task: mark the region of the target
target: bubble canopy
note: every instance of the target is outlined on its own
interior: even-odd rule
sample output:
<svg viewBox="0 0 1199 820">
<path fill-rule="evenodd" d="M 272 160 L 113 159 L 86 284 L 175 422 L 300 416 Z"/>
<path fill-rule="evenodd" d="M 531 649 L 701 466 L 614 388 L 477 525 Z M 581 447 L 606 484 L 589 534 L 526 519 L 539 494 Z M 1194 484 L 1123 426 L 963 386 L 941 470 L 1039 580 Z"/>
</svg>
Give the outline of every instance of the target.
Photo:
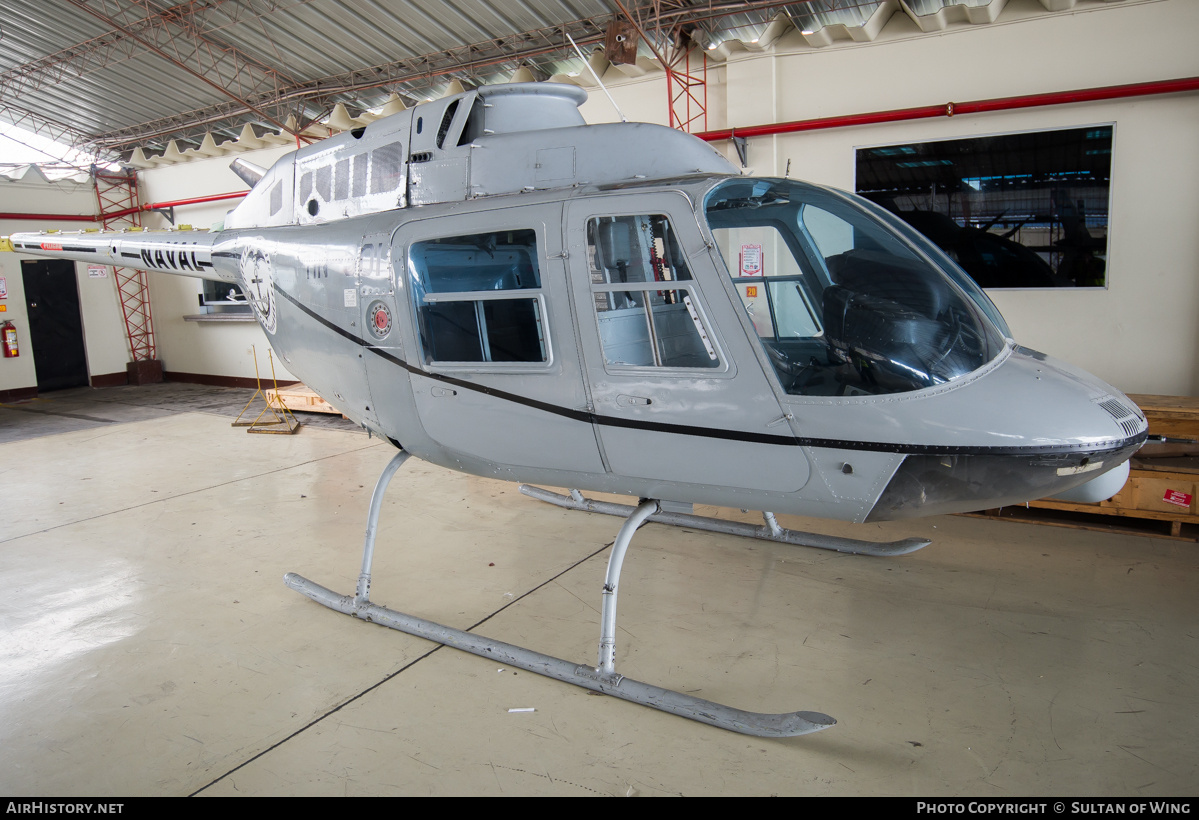
<svg viewBox="0 0 1199 820">
<path fill-rule="evenodd" d="M 746 310 L 786 392 L 797 395 L 842 396 L 895 394 L 935 387 L 971 373 L 1001 354 L 1009 333 L 998 310 L 968 276 L 930 242 L 876 206 L 856 196 L 790 180 L 745 178 L 725 181 L 708 192 L 704 207 L 707 222 Z"/>
</svg>

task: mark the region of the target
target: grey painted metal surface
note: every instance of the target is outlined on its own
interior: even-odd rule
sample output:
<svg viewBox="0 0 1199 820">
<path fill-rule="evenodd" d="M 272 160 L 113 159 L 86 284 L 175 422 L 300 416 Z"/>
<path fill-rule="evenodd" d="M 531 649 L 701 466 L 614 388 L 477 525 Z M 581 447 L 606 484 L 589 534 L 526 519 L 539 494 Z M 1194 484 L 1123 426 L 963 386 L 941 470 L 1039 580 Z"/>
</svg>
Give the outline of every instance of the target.
<svg viewBox="0 0 1199 820">
<path fill-rule="evenodd" d="M 586 126 L 577 118 L 578 90 L 531 84 L 473 91 L 416 108 L 283 157 L 263 176 L 218 232 L 19 234 L 11 238 L 17 250 L 90 262 L 116 263 L 240 283 L 274 349 L 292 371 L 350 418 L 411 454 L 449 468 L 490 477 L 650 499 L 622 530 L 622 554 L 639 520 L 667 502 L 757 509 L 862 522 L 989 508 L 1067 492 L 1103 491 L 1147 435 L 1145 418 L 1128 398 L 1086 373 L 1015 344 L 994 305 L 954 264 L 921 237 L 852 195 L 794 181 L 745 178 L 708 146 L 686 134 L 640 123 Z M 365 603 L 375 519 L 371 519 L 357 604 L 297 578 L 288 583 L 330 606 L 484 655 L 511 650 Z M 521 662 L 560 679 L 589 678 L 598 689 L 703 720 L 714 707 L 613 677 L 610 642 L 594 675 L 541 655 Z M 766 733 L 812 731 L 825 717 L 769 718 Z M 815 546 L 876 554 L 901 554 L 924 544 L 819 544 Z M 602 634 L 614 640 L 614 593 L 621 560 L 614 558 Z M 763 537 L 788 543 L 812 542 L 785 532 L 768 518 Z M 376 490 L 372 516 L 397 458 Z"/>
</svg>

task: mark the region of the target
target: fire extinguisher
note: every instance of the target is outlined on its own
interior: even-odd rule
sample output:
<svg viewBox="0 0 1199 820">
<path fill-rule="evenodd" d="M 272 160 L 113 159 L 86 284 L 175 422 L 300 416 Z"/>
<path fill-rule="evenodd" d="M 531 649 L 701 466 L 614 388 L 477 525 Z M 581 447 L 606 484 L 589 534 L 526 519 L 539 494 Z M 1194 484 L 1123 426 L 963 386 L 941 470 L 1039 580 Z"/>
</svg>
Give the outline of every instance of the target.
<svg viewBox="0 0 1199 820">
<path fill-rule="evenodd" d="M 14 358 L 19 356 L 18 341 L 16 327 L 11 321 L 6 321 L 0 326 L 3 336 L 3 354 L 5 358 Z"/>
</svg>

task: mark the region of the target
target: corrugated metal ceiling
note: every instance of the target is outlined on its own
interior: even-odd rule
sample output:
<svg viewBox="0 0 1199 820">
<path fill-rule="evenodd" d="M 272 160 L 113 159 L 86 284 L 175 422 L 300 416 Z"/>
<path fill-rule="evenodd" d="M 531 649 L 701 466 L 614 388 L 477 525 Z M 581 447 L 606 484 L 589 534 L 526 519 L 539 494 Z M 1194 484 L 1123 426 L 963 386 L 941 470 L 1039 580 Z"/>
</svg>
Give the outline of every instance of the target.
<svg viewBox="0 0 1199 820">
<path fill-rule="evenodd" d="M 273 97 L 297 87 L 338 79 L 351 72 L 437 55 L 446 50 L 612 13 L 605 0 L 513 0 L 500 4 L 448 0 L 189 0 L 180 4 L 169 0 L 6 0 L 0 3 L 0 101 L 10 122 L 26 113 L 93 139 L 145 127 L 179 125 L 181 115 L 196 112 L 215 117 L 210 127 L 219 135 L 233 136 L 245 121 L 277 129 L 280 111 L 302 118 L 317 116 L 330 101 L 321 97 L 313 107 L 297 101 L 284 106 L 269 105 Z M 346 92 L 334 99 L 363 109 L 384 102 L 394 86 Z M 254 104 L 258 111 L 247 113 L 232 97 Z M 231 92 L 226 94 L 201 80 L 197 74 Z M 165 136 L 196 136 L 195 128 Z M 467 60 L 462 79 L 472 73 Z"/>
<path fill-rule="evenodd" d="M 302 123 L 327 117 L 336 102 L 348 106 L 351 115 L 382 105 L 392 93 L 419 99 L 440 94 L 453 79 L 468 85 L 505 80 L 523 65 L 538 79 L 581 72 L 582 64 L 566 42 L 567 33 L 583 44 L 599 44 L 618 4 L 603 0 L 277 0 L 0 0 L 0 118 L 80 143 L 91 141 L 127 152 L 136 144 L 159 151 L 173 138 L 183 147 L 198 144 L 208 130 L 220 141 L 234 138 L 248 122 L 259 131 L 277 131 L 289 114 Z M 892 14 L 905 13 L 926 30 L 943 28 L 949 22 L 992 22 L 1008 0 L 740 0 L 621 0 L 646 26 L 657 12 L 664 24 L 686 23 L 693 43 L 711 48 L 728 39 L 754 44 L 782 21 L 800 30 L 811 45 L 826 45 L 837 38 L 871 39 Z M 1046 10 L 1059 10 L 1095 0 L 1040 0 Z M 650 58 L 652 50 L 642 44 L 641 55 Z"/>
</svg>

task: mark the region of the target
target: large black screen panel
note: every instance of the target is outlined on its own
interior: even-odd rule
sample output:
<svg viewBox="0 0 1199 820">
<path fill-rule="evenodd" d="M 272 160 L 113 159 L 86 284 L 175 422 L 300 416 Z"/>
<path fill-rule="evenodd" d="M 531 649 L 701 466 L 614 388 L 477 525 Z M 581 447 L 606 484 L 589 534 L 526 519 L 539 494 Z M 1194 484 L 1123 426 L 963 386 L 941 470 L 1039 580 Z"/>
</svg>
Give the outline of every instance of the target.
<svg viewBox="0 0 1199 820">
<path fill-rule="evenodd" d="M 1107 286 L 1107 243 L 1113 125 L 1097 126 L 860 148 L 856 152 L 856 191 L 889 210 L 937 244 L 983 288 L 1099 288 Z"/>
</svg>

